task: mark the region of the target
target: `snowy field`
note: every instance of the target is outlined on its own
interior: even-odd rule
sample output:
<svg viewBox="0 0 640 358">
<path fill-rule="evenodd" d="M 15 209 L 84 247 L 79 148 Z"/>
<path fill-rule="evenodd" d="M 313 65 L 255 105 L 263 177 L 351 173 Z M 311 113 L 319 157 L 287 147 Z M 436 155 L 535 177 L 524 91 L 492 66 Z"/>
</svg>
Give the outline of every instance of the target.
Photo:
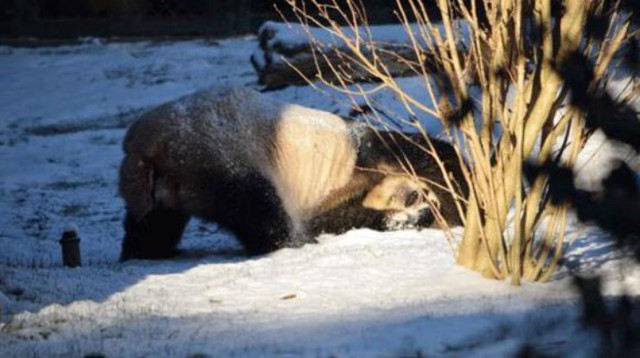
<svg viewBox="0 0 640 358">
<path fill-rule="evenodd" d="M 183 242 L 184 254 L 171 261 L 118 263 L 123 205 L 117 194 L 117 168 L 122 157 L 121 142 L 127 125 L 144 109 L 210 86 L 230 85 L 258 87 L 248 58 L 258 45 L 253 37 L 221 41 L 106 43 L 94 39 L 74 46 L 26 48 L 0 47 L 0 262 L 0 357 L 80 357 L 91 354 L 112 357 L 255 357 L 337 357 L 514 356 L 526 342 L 543 354 L 595 357 L 595 335 L 581 327 L 579 302 L 567 272 L 577 270 L 603 274 L 605 293 L 613 298 L 623 293 L 640 296 L 640 270 L 599 231 L 576 223 L 571 226 L 570 243 L 562 269 L 551 283 L 512 287 L 508 283 L 485 280 L 475 273 L 455 265 L 453 246 L 439 230 L 382 233 L 357 229 L 344 235 L 320 237 L 320 243 L 248 260 L 232 237 L 212 225 L 192 220 Z M 346 115 L 352 103 L 345 97 L 323 95 L 308 87 L 291 87 L 265 95 Z M 67 225 L 79 227 L 83 266 L 75 269 L 63 268 L 58 240 Z M 391 104 L 391 96 L 382 92 L 375 100 Z M 420 81 L 409 78 L 401 81 L 410 88 Z"/>
</svg>

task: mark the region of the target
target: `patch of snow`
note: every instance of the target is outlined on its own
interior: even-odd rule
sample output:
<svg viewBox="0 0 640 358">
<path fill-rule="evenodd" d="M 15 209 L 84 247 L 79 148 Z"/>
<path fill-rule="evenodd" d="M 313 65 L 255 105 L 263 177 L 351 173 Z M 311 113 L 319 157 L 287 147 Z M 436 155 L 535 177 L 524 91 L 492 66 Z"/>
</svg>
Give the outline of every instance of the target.
<svg viewBox="0 0 640 358">
<path fill-rule="evenodd" d="M 81 45 L 37 48 L 20 48 L 0 47 L 0 77 L 3 81 L 0 91 L 0 120 L 8 126 L 41 125 L 66 121 L 78 121 L 122 113 L 163 103 L 182 95 L 222 82 L 244 85 L 255 80 L 250 67 L 236 65 L 247 62 L 247 54 L 256 43 L 247 38 L 238 40 L 213 43 L 201 41 L 169 42 L 104 43 L 100 41 L 90 41 Z"/>
</svg>

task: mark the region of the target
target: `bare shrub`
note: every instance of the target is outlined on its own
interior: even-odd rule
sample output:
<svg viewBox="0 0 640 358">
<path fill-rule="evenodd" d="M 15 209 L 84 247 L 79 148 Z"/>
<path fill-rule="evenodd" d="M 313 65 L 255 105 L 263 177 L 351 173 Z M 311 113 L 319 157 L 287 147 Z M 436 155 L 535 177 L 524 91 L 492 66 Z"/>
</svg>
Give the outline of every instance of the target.
<svg viewBox="0 0 640 358">
<path fill-rule="evenodd" d="M 561 255 L 566 231 L 568 204 L 554 204 L 549 200 L 547 175 L 539 175 L 528 186 L 523 175 L 523 167 L 528 160 L 535 164 L 552 162 L 571 167 L 593 131 L 593 110 L 587 102 L 594 98 L 608 98 L 613 109 L 615 103 L 634 100 L 638 95 L 637 84 L 623 99 L 607 95 L 607 89 L 621 62 L 625 60 L 623 52 L 634 43 L 637 52 L 637 32 L 633 26 L 633 8 L 624 1 L 592 0 L 483 0 L 437 0 L 438 14 L 429 13 L 421 0 L 397 0 L 396 16 L 405 29 L 410 56 L 406 56 L 407 51 L 390 52 L 372 37 L 362 0 L 319 0 L 305 1 L 287 0 L 303 28 L 319 27 L 330 33 L 339 45 L 311 39 L 313 57 L 318 69 L 317 76 L 306 80 L 311 82 L 318 80 L 346 94 L 364 98 L 373 110 L 368 117 L 387 126 L 396 123 L 426 134 L 425 121 L 395 118 L 391 124 L 367 98 L 381 89 L 391 90 L 412 118 L 434 118 L 442 124 L 445 134 L 455 146 L 460 158 L 470 164 L 465 176 L 471 191 L 467 198 L 458 196 L 460 214 L 464 216 L 464 234 L 458 249 L 458 263 L 496 279 L 509 279 L 517 286 L 522 280 L 545 281 L 551 277 Z M 425 102 L 404 89 L 392 74 L 388 59 L 406 64 L 415 76 L 422 78 L 429 101 Z M 354 84 L 351 73 L 366 73 L 377 84 L 372 88 Z M 598 120 L 616 121 L 617 111 L 600 111 Z M 331 60 L 338 50 L 343 61 L 338 64 Z M 426 155 L 436 155 L 432 148 L 424 148 Z M 448 182 L 448 190 L 456 192 L 455 184 Z"/>
</svg>

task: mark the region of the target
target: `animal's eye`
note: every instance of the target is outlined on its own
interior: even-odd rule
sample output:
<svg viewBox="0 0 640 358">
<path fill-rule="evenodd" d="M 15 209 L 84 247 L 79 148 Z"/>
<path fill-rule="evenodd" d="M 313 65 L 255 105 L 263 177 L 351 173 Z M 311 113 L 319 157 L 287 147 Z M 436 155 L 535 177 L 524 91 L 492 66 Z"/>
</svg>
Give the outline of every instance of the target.
<svg viewBox="0 0 640 358">
<path fill-rule="evenodd" d="M 420 195 L 416 190 L 412 191 L 406 196 L 405 203 L 405 207 L 409 207 L 413 205 L 418 201 Z"/>
</svg>

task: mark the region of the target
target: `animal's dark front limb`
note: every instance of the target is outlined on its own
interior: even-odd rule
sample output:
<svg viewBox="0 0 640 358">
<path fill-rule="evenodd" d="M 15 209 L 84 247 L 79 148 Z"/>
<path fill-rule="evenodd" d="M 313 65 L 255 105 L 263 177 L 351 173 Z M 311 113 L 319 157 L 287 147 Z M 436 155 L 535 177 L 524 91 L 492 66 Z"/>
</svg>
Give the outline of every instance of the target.
<svg viewBox="0 0 640 358">
<path fill-rule="evenodd" d="M 122 249 L 120 258 L 122 261 L 130 259 L 162 259 L 171 257 L 177 254 L 177 247 L 186 226 L 190 218 L 180 211 L 166 208 L 156 208 L 147 214 L 142 218 L 136 218 L 128 212 L 124 222 L 125 236 L 122 245 Z"/>
<path fill-rule="evenodd" d="M 309 222 L 310 230 L 314 236 L 324 233 L 341 234 L 351 229 L 366 228 L 381 231 L 397 230 L 430 227 L 434 221 L 434 217 L 432 211 L 427 206 L 421 209 L 408 209 L 403 211 L 393 210 L 378 210 L 364 207 L 359 200 L 353 200 L 349 202 L 313 217 Z"/>
<path fill-rule="evenodd" d="M 373 209 L 365 208 L 359 202 L 348 205 L 343 205 L 332 209 L 321 214 L 317 215 L 310 220 L 309 225 L 311 233 L 315 236 L 325 233 L 340 234 L 355 228 L 368 228 L 381 231 L 387 230 L 386 222 L 387 212 Z"/>
<path fill-rule="evenodd" d="M 307 243 L 316 243 L 313 238 L 298 230 L 285 210 L 282 202 L 275 188 L 271 182 L 255 171 L 240 178 L 233 178 L 225 182 L 218 182 L 217 186 L 215 216 L 210 218 L 218 222 L 224 227 L 232 231 L 243 245 L 247 254 L 252 255 L 265 254 L 284 247 L 300 247 Z"/>
</svg>

